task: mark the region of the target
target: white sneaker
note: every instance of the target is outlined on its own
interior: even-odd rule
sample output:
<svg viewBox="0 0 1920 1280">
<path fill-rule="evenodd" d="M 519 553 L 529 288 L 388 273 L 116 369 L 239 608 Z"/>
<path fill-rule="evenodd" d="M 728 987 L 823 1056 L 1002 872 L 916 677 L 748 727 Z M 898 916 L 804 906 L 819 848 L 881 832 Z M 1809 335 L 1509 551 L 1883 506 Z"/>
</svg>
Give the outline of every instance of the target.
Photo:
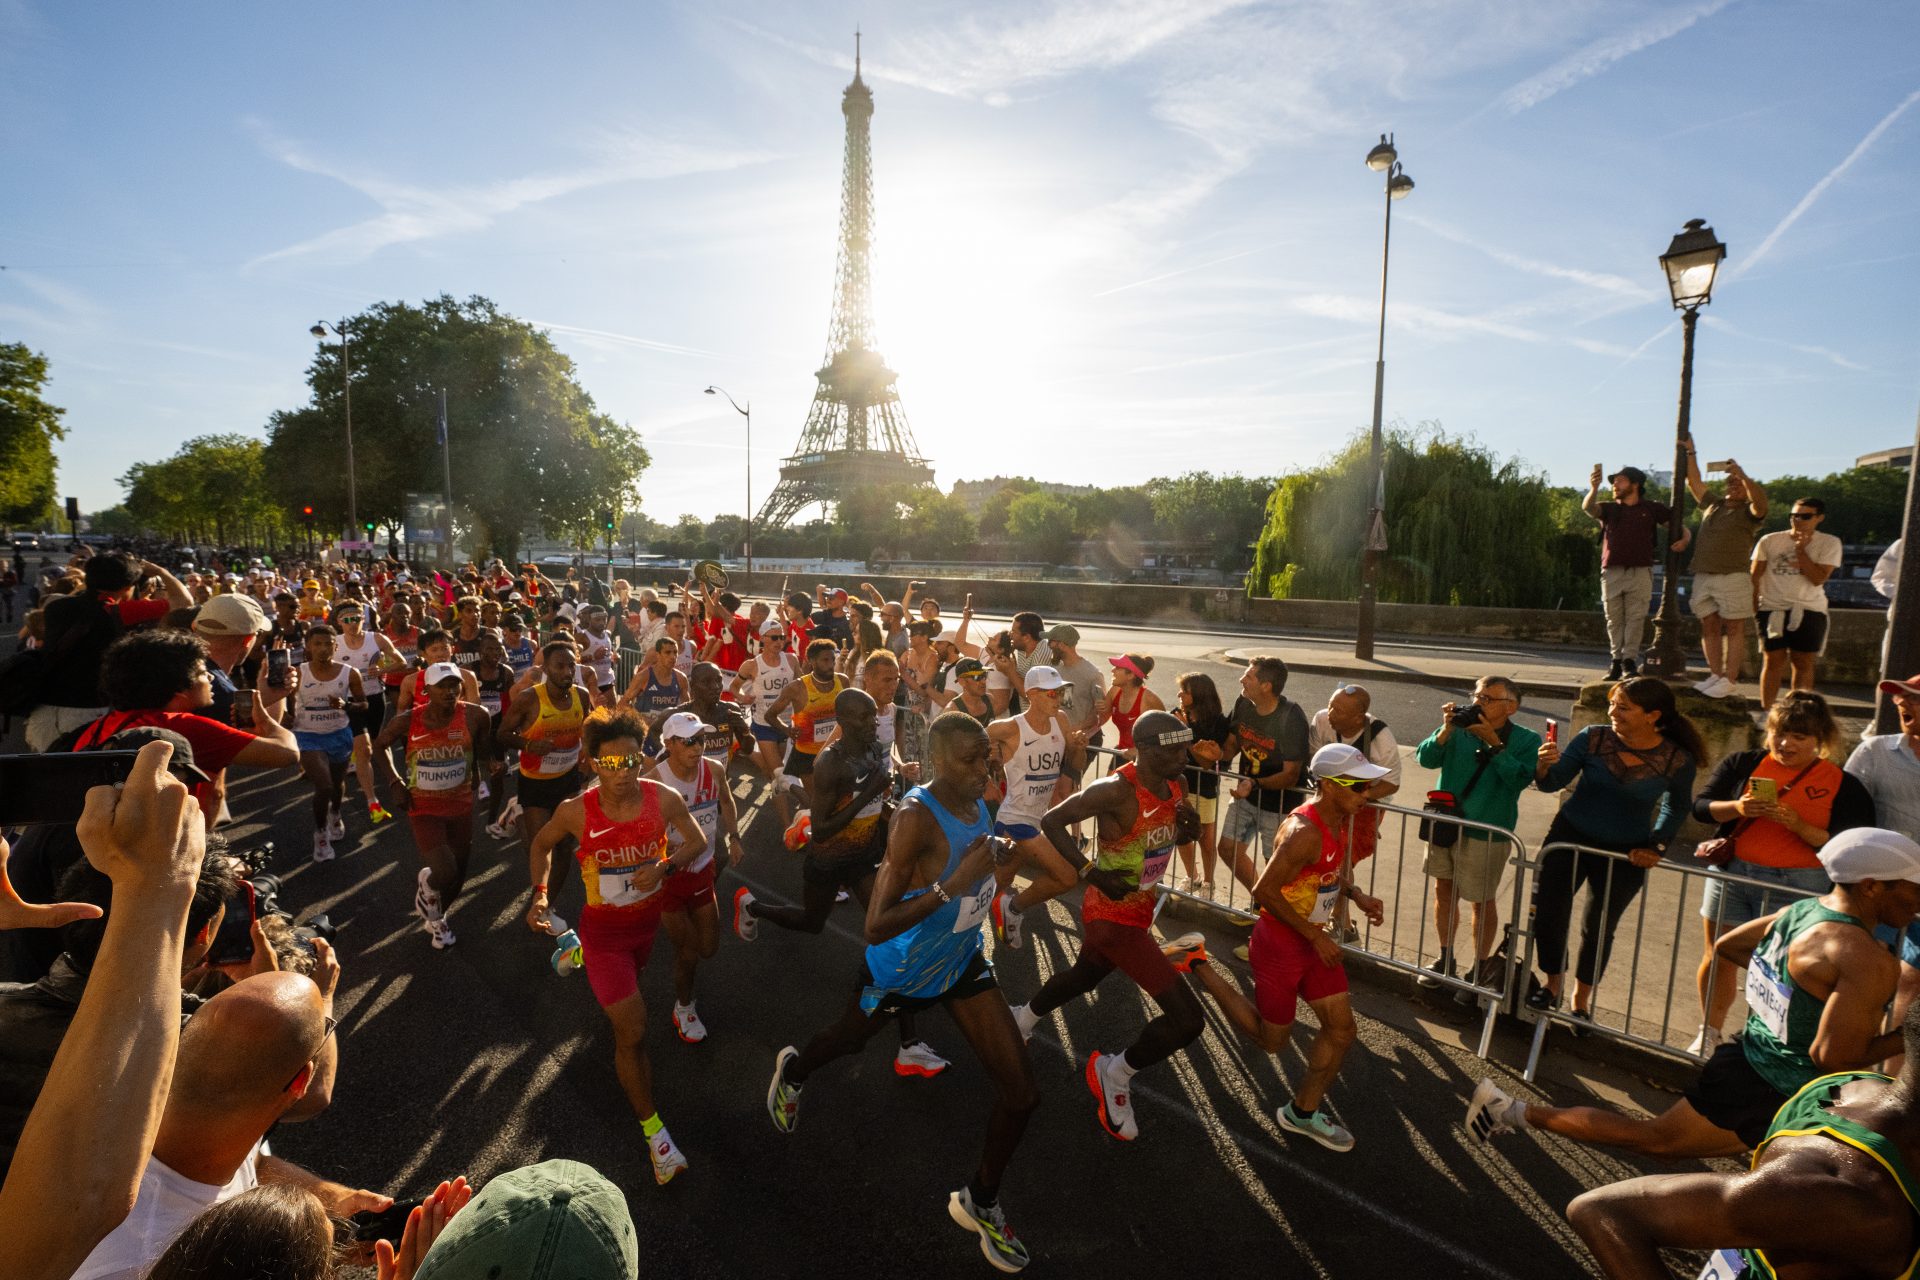
<svg viewBox="0 0 1920 1280">
<path fill-rule="evenodd" d="M 1729 678 L 1723 676 L 1716 679 L 1714 689 L 1707 695 L 1717 699 L 1738 696 L 1738 685 Z"/>
<path fill-rule="evenodd" d="M 702 1042 L 706 1037 L 707 1031 L 692 1004 L 684 1005 L 676 1003 L 673 1009 L 673 1022 L 679 1038 L 690 1044 Z"/>
<path fill-rule="evenodd" d="M 346 826 L 341 812 L 337 807 L 329 811 L 327 834 L 330 841 L 341 840 L 345 838 L 346 832 Z"/>
<path fill-rule="evenodd" d="M 1010 1010 L 1015 1017 L 1016 1025 L 1020 1030 L 1024 1041 L 1031 1043 L 1034 1028 L 1038 1026 L 1039 1019 L 1030 1013 L 1029 1005 L 1023 1004 L 1018 1006 L 1012 1006 Z"/>
<path fill-rule="evenodd" d="M 432 946 L 437 950 L 443 950 L 454 945 L 457 939 L 445 919 L 436 917 L 424 920 L 424 927 L 429 936 Z"/>
<path fill-rule="evenodd" d="M 1719 1030 L 1703 1024 L 1696 1036 L 1687 1047 L 1686 1052 L 1690 1055 L 1703 1059 L 1710 1057 L 1723 1042 L 1723 1035 Z"/>
<path fill-rule="evenodd" d="M 903 1044 L 897 1052 L 894 1067 L 896 1074 L 905 1077 L 933 1078 L 948 1069 L 950 1063 L 934 1051 L 923 1041 L 915 1041 L 909 1044 Z"/>
<path fill-rule="evenodd" d="M 335 852 L 331 844 L 326 831 L 324 829 L 315 831 L 312 859 L 316 863 L 334 860 Z"/>
<path fill-rule="evenodd" d="M 667 1130 L 663 1126 L 648 1142 L 649 1154 L 657 1184 L 666 1186 L 677 1174 L 689 1168 L 689 1162 L 676 1146 Z"/>
<path fill-rule="evenodd" d="M 1714 692 L 1715 686 L 1720 682 L 1721 676 L 1710 674 L 1705 678 L 1692 684 L 1690 688 L 1706 697 L 1714 697 L 1719 696 Z"/>
<path fill-rule="evenodd" d="M 414 901 L 414 911 L 424 919 L 430 920 L 439 918 L 442 914 L 442 903 L 440 895 L 431 885 L 429 868 L 421 867 L 416 878 L 416 891 Z"/>
<path fill-rule="evenodd" d="M 1085 1075 L 1088 1087 L 1099 1102 L 1098 1118 L 1105 1130 L 1118 1139 L 1130 1141 L 1138 1136 L 1138 1128 L 1131 1103 L 1130 1088 L 1125 1084 L 1116 1085 L 1109 1077 L 1109 1066 L 1117 1056 L 1095 1052 L 1089 1057 Z"/>
<path fill-rule="evenodd" d="M 1466 1126 L 1469 1132 L 1482 1141 L 1486 1141 L 1496 1134 L 1517 1131 L 1525 1127 L 1525 1105 L 1502 1090 L 1489 1079 L 1481 1079 L 1471 1098 L 1466 1118 Z"/>
</svg>

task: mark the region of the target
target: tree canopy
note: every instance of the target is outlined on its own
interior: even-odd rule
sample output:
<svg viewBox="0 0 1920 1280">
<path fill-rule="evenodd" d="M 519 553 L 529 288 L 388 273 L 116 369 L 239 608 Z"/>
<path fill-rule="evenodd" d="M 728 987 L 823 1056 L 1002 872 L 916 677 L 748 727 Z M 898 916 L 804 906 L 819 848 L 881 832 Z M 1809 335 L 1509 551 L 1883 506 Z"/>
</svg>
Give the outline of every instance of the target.
<svg viewBox="0 0 1920 1280">
<path fill-rule="evenodd" d="M 54 506 L 56 457 L 53 444 L 66 435 L 61 420 L 64 410 L 46 401 L 42 394 L 49 373 L 46 358 L 22 344 L 0 344 L 0 524 L 37 523 Z"/>
<path fill-rule="evenodd" d="M 133 464 L 118 481 L 126 491 L 123 516 L 134 525 L 192 542 L 210 541 L 223 546 L 236 542 L 276 542 L 293 522 L 270 494 L 266 481 L 265 444 L 258 438 L 231 433 L 197 437 L 184 443 L 167 459 Z M 102 532 L 120 532 L 125 530 L 101 526 Z M 122 524 L 122 516 L 114 515 L 109 523 Z"/>
</svg>

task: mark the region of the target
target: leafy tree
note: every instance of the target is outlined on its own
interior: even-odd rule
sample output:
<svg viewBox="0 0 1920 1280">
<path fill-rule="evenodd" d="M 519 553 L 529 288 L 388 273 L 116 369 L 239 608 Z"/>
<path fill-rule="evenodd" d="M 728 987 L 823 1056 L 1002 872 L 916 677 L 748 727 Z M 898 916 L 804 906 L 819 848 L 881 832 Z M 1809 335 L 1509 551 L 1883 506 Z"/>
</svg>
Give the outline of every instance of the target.
<svg viewBox="0 0 1920 1280">
<path fill-rule="evenodd" d="M 1037 482 L 1018 477 L 988 498 L 981 508 L 976 520 L 978 537 L 983 541 L 999 541 L 1008 537 L 1007 517 L 1012 503 L 1022 496 L 1040 491 Z"/>
<path fill-rule="evenodd" d="M 64 410 L 46 401 L 41 394 L 49 373 L 46 358 L 21 344 L 0 344 L 0 524 L 36 523 L 54 502 L 56 457 L 52 445 L 67 434 L 61 422 Z"/>
<path fill-rule="evenodd" d="M 1076 539 L 1078 511 L 1074 503 L 1058 495 L 1045 492 L 1033 492 L 1016 497 L 1007 508 L 1006 521 L 1007 535 L 1022 558 L 1053 565 L 1065 562 Z"/>
<path fill-rule="evenodd" d="M 962 560 L 973 550 L 976 540 L 976 523 L 964 502 L 931 486 L 913 490 L 900 530 L 901 552 L 918 560 Z"/>
<path fill-rule="evenodd" d="M 1267 502 L 1277 483 L 1271 478 L 1234 475 L 1217 476 L 1201 470 L 1170 479 L 1155 479 L 1142 487 L 1150 500 L 1154 523 L 1161 537 L 1171 540 L 1211 544 L 1213 564 L 1225 571 L 1243 567 L 1248 563 L 1251 545 L 1264 526 Z"/>
<path fill-rule="evenodd" d="M 1835 535 L 1845 543 L 1886 543 L 1902 536 L 1909 474 L 1903 469 L 1881 466 L 1867 466 L 1836 472 L 1820 478 L 1788 475 L 1764 482 L 1770 504 L 1769 517 L 1764 527 L 1767 532 L 1788 527 L 1791 504 L 1800 498 L 1817 497 L 1824 502 L 1827 514 L 1820 531 Z"/>
<path fill-rule="evenodd" d="M 297 522 L 282 510 L 266 483 L 265 443 L 257 438 L 232 433 L 197 437 L 182 444 L 170 458 L 133 464 L 119 481 L 126 490 L 125 513 L 140 528 L 226 545 L 237 541 L 272 542 Z"/>
</svg>

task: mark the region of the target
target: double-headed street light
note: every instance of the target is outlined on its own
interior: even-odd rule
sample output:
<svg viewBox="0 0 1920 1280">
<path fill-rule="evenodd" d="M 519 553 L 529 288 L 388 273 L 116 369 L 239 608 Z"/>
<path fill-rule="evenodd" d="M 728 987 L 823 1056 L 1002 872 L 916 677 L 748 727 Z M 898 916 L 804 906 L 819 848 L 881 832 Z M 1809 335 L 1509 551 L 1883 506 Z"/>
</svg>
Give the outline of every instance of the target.
<svg viewBox="0 0 1920 1280">
<path fill-rule="evenodd" d="M 1671 681 L 1685 675 L 1687 663 L 1680 637 L 1677 591 L 1681 553 L 1673 548 L 1682 537 L 1687 491 L 1687 451 L 1690 440 L 1690 410 L 1694 341 L 1698 309 L 1710 302 L 1717 271 L 1727 251 L 1703 219 L 1693 219 L 1675 236 L 1660 261 L 1668 281 L 1673 307 L 1682 311 L 1683 343 L 1670 514 L 1660 609 L 1656 617 L 1650 672 Z"/>
<path fill-rule="evenodd" d="M 743 549 L 746 570 L 750 575 L 753 571 L 752 537 L 754 515 L 751 499 L 751 418 L 750 399 L 744 407 L 734 400 L 729 392 L 710 384 L 705 390 L 705 394 L 723 396 L 733 408 L 745 418 L 746 450 L 746 516 L 744 545 Z"/>
<path fill-rule="evenodd" d="M 334 326 L 330 326 L 324 321 L 317 321 L 309 330 L 312 335 L 324 341 L 330 333 L 339 338 L 341 346 L 344 414 L 345 420 L 347 498 L 349 540 L 359 540 L 362 532 L 357 519 L 357 510 L 353 440 L 351 425 L 350 370 L 350 344 L 348 322 L 344 317 Z"/>
<path fill-rule="evenodd" d="M 1364 541 L 1355 651 L 1356 659 L 1371 660 L 1373 656 L 1379 561 L 1387 546 L 1384 519 L 1384 463 L 1382 425 L 1384 374 L 1384 338 L 1392 203 L 1411 193 L 1415 184 L 1399 162 L 1392 137 L 1389 133 L 1366 156 L 1367 167 L 1385 175 L 1385 221 L 1383 233 L 1380 312 L 1371 433 L 1370 499 Z"/>
</svg>

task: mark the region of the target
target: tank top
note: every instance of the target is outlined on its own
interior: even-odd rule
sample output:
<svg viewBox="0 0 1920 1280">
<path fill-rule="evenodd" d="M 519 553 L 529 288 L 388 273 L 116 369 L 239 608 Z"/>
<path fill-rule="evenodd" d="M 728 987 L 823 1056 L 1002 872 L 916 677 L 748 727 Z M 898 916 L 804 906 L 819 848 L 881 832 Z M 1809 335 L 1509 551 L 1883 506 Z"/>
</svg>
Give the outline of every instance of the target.
<svg viewBox="0 0 1920 1280">
<path fill-rule="evenodd" d="M 765 725 L 767 711 L 796 676 L 795 666 L 791 658 L 783 652 L 770 654 L 765 649 L 755 658 L 756 674 L 748 686 L 752 701 L 752 712 L 755 722 Z"/>
<path fill-rule="evenodd" d="M 1817 1032 L 1825 1002 L 1800 988 L 1789 971 L 1788 958 L 1792 943 L 1808 930 L 1830 921 L 1865 928 L 1856 917 L 1827 908 L 1816 898 L 1802 898 L 1788 905 L 1766 932 L 1750 958 L 1745 990 L 1750 1012 L 1741 1042 L 1747 1060 L 1752 1069 L 1783 1095 L 1792 1095 L 1821 1073 L 1810 1058 L 1810 1048 Z"/>
<path fill-rule="evenodd" d="M 889 703 L 878 709 L 876 715 L 876 740 L 884 748 L 891 749 L 896 740 L 897 733 L 895 715 L 897 704 Z"/>
<path fill-rule="evenodd" d="M 671 679 L 663 683 L 654 671 L 652 662 L 648 664 L 641 674 L 640 696 L 633 700 L 634 709 L 644 716 L 653 717 L 664 711 L 670 711 L 680 705 L 680 685 Z"/>
<path fill-rule="evenodd" d="M 458 817 L 469 813 L 473 803 L 474 748 L 465 708 L 456 702 L 449 724 L 436 730 L 427 726 L 425 712 L 414 712 L 410 717 L 407 744 L 408 787 L 411 794 L 412 812 L 430 816 Z"/>
<path fill-rule="evenodd" d="M 481 640 L 487 634 L 484 628 L 477 629 L 473 638 L 467 639 L 460 634 L 459 630 L 456 626 L 452 630 L 453 662 L 464 669 L 470 669 L 479 662 Z"/>
<path fill-rule="evenodd" d="M 1179 780 L 1170 781 L 1168 798 L 1157 797 L 1138 782 L 1135 764 L 1129 762 L 1115 771 L 1133 787 L 1139 813 L 1130 829 L 1116 840 L 1100 836 L 1095 862 L 1097 869 L 1121 871 L 1135 885 L 1132 891 L 1115 901 L 1089 884 L 1082 897 L 1082 920 L 1101 920 L 1144 929 L 1152 923 L 1156 896 L 1153 891 L 1170 863 L 1176 843 L 1175 818 L 1186 789 Z"/>
<path fill-rule="evenodd" d="M 849 687 L 844 679 L 836 674 L 823 694 L 813 676 L 806 675 L 799 678 L 806 692 L 806 698 L 801 708 L 793 713 L 792 748 L 804 754 L 818 754 L 838 725 L 833 705 L 839 693 Z"/>
<path fill-rule="evenodd" d="M 421 629 L 414 627 L 403 633 L 386 632 L 387 637 L 405 662 L 402 667 L 382 674 L 381 680 L 387 687 L 397 691 L 418 655 L 418 637 Z"/>
<path fill-rule="evenodd" d="M 479 703 L 497 723 L 503 713 L 508 694 L 517 677 L 511 666 L 501 662 L 492 677 L 482 676 L 476 668 L 473 673 L 477 682 Z"/>
<path fill-rule="evenodd" d="M 523 638 L 518 644 L 506 647 L 506 661 L 518 677 L 533 666 L 535 657 L 534 644 L 529 640 Z"/>
<path fill-rule="evenodd" d="M 719 795 L 722 774 L 704 755 L 697 762 L 695 779 L 683 781 L 673 770 L 670 761 L 663 759 L 656 775 L 657 781 L 679 793 L 692 816 L 706 837 L 706 849 L 692 864 L 682 870 L 689 872 L 699 872 L 711 865 L 718 842 Z"/>
<path fill-rule="evenodd" d="M 624 823 L 612 820 L 602 808 L 598 783 L 581 794 L 585 818 L 575 856 L 581 868 L 586 897 L 585 918 L 659 909 L 658 885 L 644 892 L 634 888 L 633 877 L 641 868 L 667 859 L 667 829 L 662 815 L 657 784 L 643 781 L 643 801 L 640 814 Z"/>
<path fill-rule="evenodd" d="M 348 728 L 347 710 L 329 705 L 329 700 L 336 697 L 344 701 L 351 696 L 350 683 L 352 668 L 339 663 L 335 676 L 323 682 L 313 675 L 310 662 L 299 665 L 300 685 L 296 698 L 294 730 L 311 734 L 330 734 Z"/>
<path fill-rule="evenodd" d="M 955 984 L 982 948 L 981 924 L 987 919 L 996 881 L 990 868 L 978 882 L 961 890 L 930 915 L 888 941 L 868 946 L 865 955 L 870 982 L 861 994 L 862 1009 L 871 1015 L 890 992 L 917 998 L 937 996 Z M 936 820 L 948 845 L 948 856 L 937 878 L 944 880 L 958 866 L 967 847 L 991 830 L 991 819 L 984 801 L 975 801 L 973 813 L 965 819 L 946 811 L 927 786 L 916 786 L 906 799 L 920 802 Z M 929 891 L 920 888 L 905 895 L 905 901 Z"/>
<path fill-rule="evenodd" d="M 1131 711 L 1123 713 L 1119 708 L 1117 698 L 1111 709 L 1110 715 L 1117 732 L 1117 745 L 1120 750 L 1130 750 L 1134 747 L 1133 736 L 1133 726 L 1142 713 L 1146 691 L 1144 687 L 1134 689 L 1134 698 Z"/>
<path fill-rule="evenodd" d="M 1310 923 L 1323 924 L 1329 921 L 1339 893 L 1340 872 L 1345 856 L 1344 836 L 1337 836 L 1318 812 L 1317 802 L 1310 802 L 1293 809 L 1293 816 L 1305 818 L 1317 828 L 1321 837 L 1321 853 L 1291 882 L 1282 889 L 1282 894 L 1295 911 Z"/>
<path fill-rule="evenodd" d="M 809 851 L 816 859 L 829 862 L 850 861 L 863 857 L 871 857 L 883 849 L 887 831 L 883 819 L 888 792 L 883 790 L 862 806 L 839 833 L 832 837 L 813 839 Z M 890 768 L 890 749 L 876 742 L 874 749 L 864 758 L 851 761 L 854 774 L 847 799 L 834 813 L 850 804 L 871 782 L 876 771 Z M 846 745 L 844 738 L 834 749 L 842 752 Z"/>
<path fill-rule="evenodd" d="M 1758 1167 L 1763 1153 L 1774 1139 L 1781 1137 L 1821 1136 L 1857 1149 L 1872 1158 L 1892 1177 L 1915 1214 L 1920 1220 L 1920 1180 L 1909 1166 L 1897 1142 L 1855 1120 L 1830 1111 L 1844 1087 L 1860 1079 L 1890 1083 L 1890 1078 L 1874 1072 L 1852 1071 L 1819 1076 L 1801 1087 L 1776 1113 L 1763 1139 L 1751 1154 L 1751 1167 Z M 1762 1249 L 1741 1250 L 1752 1276 L 1773 1280 L 1778 1273 Z M 1920 1275 L 1920 1249 L 1916 1252 L 1902 1275 Z M 1916 1236 L 1920 1236 L 1920 1221 L 1916 1222 Z"/>
<path fill-rule="evenodd" d="M 997 816 L 1002 824 L 1016 821 L 1037 827 L 1041 816 L 1051 807 L 1053 794 L 1061 772 L 1066 743 L 1056 720 L 1050 722 L 1045 730 L 1035 730 L 1024 713 L 1015 720 L 1020 742 L 1013 755 L 1003 766 L 1006 783 L 1006 792 Z"/>
<path fill-rule="evenodd" d="M 596 635 L 583 629 L 580 634 L 582 646 L 582 663 L 594 674 L 596 687 L 604 687 L 613 683 L 615 673 L 612 638 L 610 634 Z"/>
<path fill-rule="evenodd" d="M 380 685 L 371 679 L 374 665 L 382 653 L 374 633 L 362 631 L 361 644 L 354 646 L 343 630 L 336 640 L 336 659 L 360 672 L 363 678 L 363 691 L 370 697 L 380 697 Z"/>
<path fill-rule="evenodd" d="M 531 756 L 523 751 L 520 755 L 520 771 L 524 777 L 542 780 L 558 778 L 574 771 L 580 758 L 582 730 L 586 712 L 584 693 L 576 686 L 569 686 L 570 706 L 564 709 L 555 705 L 545 681 L 533 685 L 538 708 L 535 720 L 524 733 L 525 739 L 544 741 L 550 744 L 550 750 L 543 756 Z"/>
</svg>

